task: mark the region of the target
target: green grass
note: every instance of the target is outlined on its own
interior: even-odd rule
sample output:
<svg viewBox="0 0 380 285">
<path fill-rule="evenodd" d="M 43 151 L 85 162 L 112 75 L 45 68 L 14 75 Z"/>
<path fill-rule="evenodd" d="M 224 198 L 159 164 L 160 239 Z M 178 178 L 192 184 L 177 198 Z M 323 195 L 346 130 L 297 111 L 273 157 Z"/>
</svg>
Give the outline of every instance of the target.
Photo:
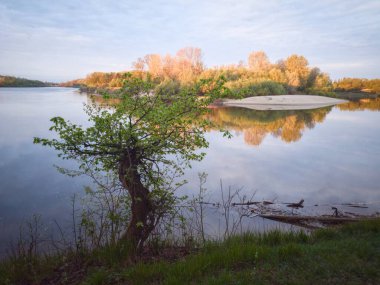
<svg viewBox="0 0 380 285">
<path fill-rule="evenodd" d="M 380 220 L 375 220 L 348 225 L 339 229 L 320 230 L 308 235 L 301 233 L 282 233 L 277 231 L 262 235 L 248 234 L 232 238 L 222 243 L 210 243 L 199 253 L 189 256 L 182 260 L 173 262 L 142 263 L 116 271 L 104 268 L 92 273 L 82 284 L 380 284 Z"/>
<path fill-rule="evenodd" d="M 54 269 L 41 261 L 41 267 L 36 270 L 39 274 L 32 279 L 26 281 L 15 277 L 18 268 L 13 268 L 12 276 L 6 270 L 4 264 L 0 264 L 0 284 L 42 284 L 42 276 L 50 280 L 60 280 L 51 284 L 78 284 L 89 285 L 112 284 L 263 284 L 380 284 L 380 219 L 347 225 L 339 228 L 319 230 L 307 235 L 303 232 L 293 233 L 274 231 L 263 234 L 249 234 L 233 237 L 223 242 L 210 242 L 200 251 L 176 261 L 163 261 L 128 265 L 123 258 L 124 254 L 118 254 L 117 248 L 100 250 L 92 253 L 87 258 L 86 267 L 81 274 L 68 273 L 66 278 L 54 278 Z"/>
</svg>

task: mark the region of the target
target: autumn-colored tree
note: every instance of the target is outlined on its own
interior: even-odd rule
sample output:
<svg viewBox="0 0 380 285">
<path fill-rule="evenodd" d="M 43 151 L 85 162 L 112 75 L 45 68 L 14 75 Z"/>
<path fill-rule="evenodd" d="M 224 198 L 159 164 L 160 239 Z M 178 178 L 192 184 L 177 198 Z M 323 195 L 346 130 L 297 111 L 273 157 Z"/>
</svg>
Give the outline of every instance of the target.
<svg viewBox="0 0 380 285">
<path fill-rule="evenodd" d="M 145 67 L 146 63 L 144 59 L 142 58 L 138 58 L 137 60 L 132 63 L 132 68 L 133 66 L 134 70 L 142 72 L 143 71 L 145 71 Z"/>
<path fill-rule="evenodd" d="M 380 93 L 380 79 L 374 79 L 368 80 L 370 79 L 352 78 L 344 78 L 335 82 L 334 83 L 334 88 L 338 91 L 362 91 L 372 93 Z"/>
<path fill-rule="evenodd" d="M 168 55 L 162 56 L 158 54 L 150 54 L 136 60 L 133 64 L 135 70 L 148 72 L 154 77 L 163 80 L 171 79 L 172 80 L 178 80 L 183 83 L 195 82 L 200 73 L 203 71 L 204 67 L 202 60 L 202 54 L 201 49 L 192 47 L 186 47 L 178 51 L 175 56 Z"/>
<path fill-rule="evenodd" d="M 316 78 L 316 79 L 313 86 L 314 88 L 322 90 L 332 90 L 332 83 L 330 78 L 328 74 L 326 73 L 320 73 Z"/>
<path fill-rule="evenodd" d="M 306 58 L 302 56 L 296 55 L 290 55 L 284 62 L 286 70 L 286 75 L 288 80 L 288 84 L 292 86 L 302 88 L 306 86 L 307 79 L 309 74 L 308 62 Z"/>
<path fill-rule="evenodd" d="M 200 74 L 204 68 L 204 66 L 202 60 L 202 52 L 200 48 L 188 47 L 179 50 L 176 55 L 179 60 L 183 60 L 189 62 L 191 66 L 192 70 L 195 74 Z"/>
<path fill-rule="evenodd" d="M 276 67 L 275 67 L 271 69 L 270 68 L 269 75 L 268 73 L 270 79 L 275 82 L 284 83 L 288 82 L 285 74 L 280 68 Z"/>
<path fill-rule="evenodd" d="M 255 72 L 265 72 L 269 70 L 271 65 L 271 64 L 265 52 L 263 51 L 256 51 L 258 52 L 253 52 L 249 54 L 248 61 L 248 65 L 251 70 Z"/>
<path fill-rule="evenodd" d="M 163 74 L 162 72 L 163 68 L 162 63 L 162 59 L 160 55 L 158 54 L 150 54 L 145 56 L 145 61 L 148 67 L 148 70 L 150 74 L 154 77 L 159 77 Z"/>
<path fill-rule="evenodd" d="M 140 78 L 153 77 L 158 91 L 167 90 L 169 94 L 194 84 L 200 79 L 216 79 L 222 76 L 226 79 L 228 86 L 232 89 L 231 96 L 251 96 L 271 94 L 284 94 L 283 88 L 286 88 L 285 92 L 293 94 L 300 91 L 309 93 L 318 92 L 329 92 L 333 90 L 332 84 L 328 75 L 322 72 L 316 67 L 312 68 L 308 66 L 308 62 L 305 57 L 298 55 L 292 55 L 284 60 L 281 59 L 272 65 L 264 51 L 257 51 L 250 53 L 247 66 L 242 61 L 237 64 L 230 64 L 206 69 L 203 63 L 201 49 L 193 47 L 186 47 L 181 49 L 175 55 L 165 54 L 167 55 L 151 54 L 138 58 L 133 64 L 133 76 Z M 97 73 L 89 74 L 83 83 L 90 87 L 111 88 L 121 88 L 122 84 L 120 80 L 122 73 Z M 380 81 L 347 78 L 333 84 L 337 90 L 352 90 L 370 92 L 380 92 Z"/>
<path fill-rule="evenodd" d="M 163 72 L 165 79 L 177 80 L 177 75 L 175 69 L 176 63 L 176 59 L 169 54 L 167 54 L 163 59 Z"/>
</svg>

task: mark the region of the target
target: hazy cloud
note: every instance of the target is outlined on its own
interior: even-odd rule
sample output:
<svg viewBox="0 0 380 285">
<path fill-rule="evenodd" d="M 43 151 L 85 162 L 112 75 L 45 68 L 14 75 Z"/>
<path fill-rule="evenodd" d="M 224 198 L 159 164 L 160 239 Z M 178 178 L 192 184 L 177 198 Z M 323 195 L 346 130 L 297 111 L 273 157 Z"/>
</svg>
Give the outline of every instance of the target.
<svg viewBox="0 0 380 285">
<path fill-rule="evenodd" d="M 346 76 L 367 77 L 379 77 L 380 23 L 380 1 L 280 1 L 225 0 L 213 1 L 152 1 L 122 1 L 100 0 L 81 1 L 65 0 L 48 1 L 0 0 L 0 73 L 54 81 L 66 80 L 84 76 L 93 71 L 115 71 L 129 69 L 133 60 L 148 53 L 173 53 L 181 47 L 192 45 L 202 48 L 205 54 L 205 61 L 208 66 L 235 63 L 246 58 L 251 50 L 265 50 L 272 61 L 297 53 L 306 56 L 312 65 L 318 66 L 335 78 Z"/>
</svg>

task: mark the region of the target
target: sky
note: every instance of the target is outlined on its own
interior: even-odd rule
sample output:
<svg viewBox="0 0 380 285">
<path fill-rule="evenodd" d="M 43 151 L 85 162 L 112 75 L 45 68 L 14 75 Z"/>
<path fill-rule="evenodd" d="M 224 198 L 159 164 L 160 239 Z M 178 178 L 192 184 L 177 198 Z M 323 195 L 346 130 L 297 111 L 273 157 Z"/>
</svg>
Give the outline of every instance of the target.
<svg viewBox="0 0 380 285">
<path fill-rule="evenodd" d="M 264 50 L 272 62 L 285 58 L 292 54 L 304 55 L 312 66 L 317 66 L 334 79 L 345 77 L 380 78 L 380 0 L 342 0 L 296 1 L 264 0 L 179 0 L 175 1 L 163 0 L 76 0 L 0 0 L 0 74 L 56 82 L 82 78 L 93 71 L 123 71 L 131 69 L 132 62 L 138 58 L 150 53 L 173 54 L 182 47 L 192 46 L 202 48 L 203 58 L 207 67 L 237 63 L 241 60 L 246 61 L 250 51 Z"/>
</svg>

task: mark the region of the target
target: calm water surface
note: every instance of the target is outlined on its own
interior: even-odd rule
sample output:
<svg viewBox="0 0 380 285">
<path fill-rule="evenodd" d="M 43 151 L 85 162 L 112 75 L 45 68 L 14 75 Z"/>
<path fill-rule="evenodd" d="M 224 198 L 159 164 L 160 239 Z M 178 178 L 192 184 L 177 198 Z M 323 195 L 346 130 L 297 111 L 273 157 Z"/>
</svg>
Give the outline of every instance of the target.
<svg viewBox="0 0 380 285">
<path fill-rule="evenodd" d="M 233 135 L 233 139 L 226 139 L 216 130 L 209 131 L 206 136 L 210 143 L 206 157 L 202 162 L 193 164 L 193 168 L 186 172 L 186 177 L 189 182 L 181 191 L 192 196 L 198 189 L 198 172 L 207 172 L 208 200 L 217 201 L 220 195 L 220 179 L 224 186 L 243 187 L 246 194 L 256 192 L 256 200 L 269 199 L 285 202 L 294 202 L 304 198 L 306 205 L 354 202 L 369 202 L 373 211 L 379 210 L 380 192 L 380 101 L 363 100 L 328 108 L 304 111 L 257 111 L 238 108 L 224 108 L 212 110 L 210 117 L 216 124 L 229 130 Z M 18 225 L 34 213 L 42 214 L 46 221 L 70 222 L 70 198 L 75 193 L 82 194 L 84 185 L 91 185 L 91 181 L 83 177 L 71 178 L 58 173 L 54 165 L 72 168 L 76 167 L 75 162 L 61 161 L 54 150 L 31 143 L 34 137 L 51 137 L 55 134 L 48 132 L 51 117 L 60 116 L 84 125 L 88 124 L 83 109 L 83 104 L 88 102 L 87 96 L 78 93 L 76 89 L 64 88 L 0 88 L 0 244 L 4 245 L 17 231 Z"/>
</svg>

